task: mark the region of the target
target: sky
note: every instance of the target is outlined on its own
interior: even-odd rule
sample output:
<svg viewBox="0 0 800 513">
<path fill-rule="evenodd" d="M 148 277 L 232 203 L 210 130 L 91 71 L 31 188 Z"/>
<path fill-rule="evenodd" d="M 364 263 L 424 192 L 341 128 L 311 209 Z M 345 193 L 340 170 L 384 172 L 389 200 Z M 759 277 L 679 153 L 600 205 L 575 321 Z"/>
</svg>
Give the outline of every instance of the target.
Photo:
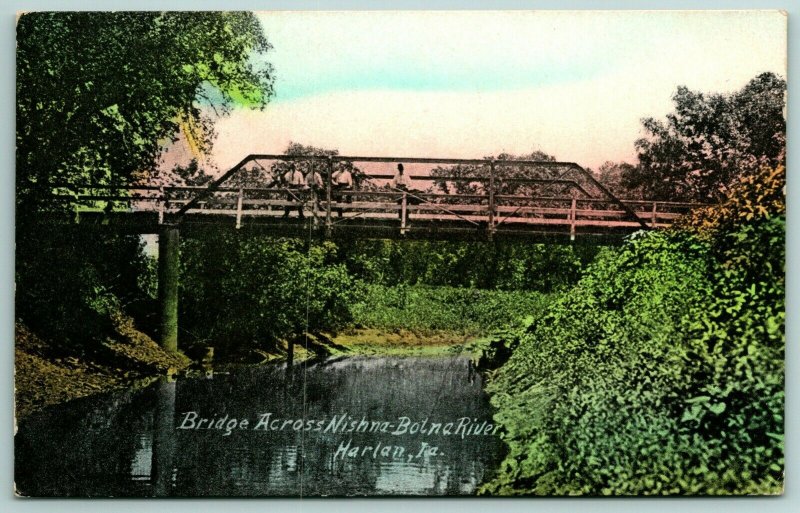
<svg viewBox="0 0 800 513">
<path fill-rule="evenodd" d="M 250 153 L 282 153 L 291 141 L 340 151 L 342 155 L 420 157 L 477 158 L 503 153 L 522 154 L 538 150 L 595 169 L 607 160 L 635 162 L 634 140 L 642 136 L 641 118 L 662 118 L 673 109 L 671 97 L 679 85 L 706 92 L 734 92 L 759 73 L 770 71 L 786 77 L 786 17 L 777 11 L 627 11 L 287 12 L 259 12 L 258 17 L 273 48 L 265 57 L 275 68 L 275 96 L 264 111 L 238 109 L 216 121 L 218 135 L 212 155 L 200 160 L 226 170 Z"/>
</svg>

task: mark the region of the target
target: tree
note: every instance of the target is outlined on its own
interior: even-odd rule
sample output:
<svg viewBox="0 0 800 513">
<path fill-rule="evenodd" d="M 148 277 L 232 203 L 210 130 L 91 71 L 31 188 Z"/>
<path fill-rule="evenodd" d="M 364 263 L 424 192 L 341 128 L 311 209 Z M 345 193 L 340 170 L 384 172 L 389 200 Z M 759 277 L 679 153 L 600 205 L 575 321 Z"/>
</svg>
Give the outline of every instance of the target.
<svg viewBox="0 0 800 513">
<path fill-rule="evenodd" d="M 633 187 L 625 187 L 625 177 L 635 171 L 635 166 L 626 162 L 617 162 L 607 161 L 601 165 L 595 175 L 598 181 L 604 185 L 607 189 L 619 198 L 628 199 L 645 199 L 641 186 Z"/>
<path fill-rule="evenodd" d="M 40 12 L 21 15 L 17 28 L 17 195 L 20 214 L 41 208 L 55 185 L 64 183 L 118 185 L 128 184 L 141 171 L 152 166 L 163 149 L 182 130 L 190 144 L 207 151 L 213 140 L 213 123 L 203 109 L 226 113 L 235 105 L 263 108 L 272 94 L 272 68 L 267 62 L 254 58 L 271 48 L 258 22 L 251 12 L 104 12 Z"/>
<path fill-rule="evenodd" d="M 225 186 L 250 187 L 269 187 L 280 183 L 284 175 L 289 171 L 290 161 L 276 160 L 267 166 L 256 160 L 245 166 L 226 181 Z M 327 157 L 339 156 L 339 151 L 316 147 L 291 141 L 282 155 L 290 156 L 309 157 L 295 162 L 297 169 L 305 176 L 313 169 L 319 173 L 323 178 L 327 176 L 328 170 Z M 334 174 L 337 170 L 349 170 L 353 177 L 355 188 L 366 186 L 368 178 L 363 171 L 349 161 L 335 162 L 333 169 Z"/>
<path fill-rule="evenodd" d="M 496 160 L 495 175 L 496 179 L 511 178 L 541 178 L 550 176 L 550 170 L 545 168 L 510 166 L 501 165 L 503 161 L 515 161 L 526 160 L 544 162 L 556 162 L 555 157 L 544 152 L 537 150 L 529 154 L 521 155 L 515 155 L 503 152 L 496 157 L 486 157 L 487 165 L 464 165 L 460 164 L 450 167 L 438 166 L 431 171 L 431 175 L 436 177 L 485 178 L 488 174 L 487 166 L 492 159 Z M 475 194 L 483 194 L 485 190 L 485 184 L 479 180 L 475 182 L 436 180 L 434 188 L 446 194 L 452 193 L 468 195 Z M 497 187 L 496 194 L 516 194 L 521 190 L 530 189 L 532 185 L 525 185 L 500 182 Z"/>
<path fill-rule="evenodd" d="M 755 173 L 762 166 L 775 168 L 784 163 L 786 121 L 784 115 L 786 81 L 773 73 L 763 73 L 752 80 L 741 90 L 732 94 L 705 94 L 680 86 L 674 96 L 675 110 L 664 122 L 649 117 L 642 121 L 646 136 L 636 141 L 639 165 L 624 174 L 623 185 L 630 188 L 642 187 L 647 197 L 669 200 L 717 201 L 725 197 L 737 176 Z"/>
</svg>

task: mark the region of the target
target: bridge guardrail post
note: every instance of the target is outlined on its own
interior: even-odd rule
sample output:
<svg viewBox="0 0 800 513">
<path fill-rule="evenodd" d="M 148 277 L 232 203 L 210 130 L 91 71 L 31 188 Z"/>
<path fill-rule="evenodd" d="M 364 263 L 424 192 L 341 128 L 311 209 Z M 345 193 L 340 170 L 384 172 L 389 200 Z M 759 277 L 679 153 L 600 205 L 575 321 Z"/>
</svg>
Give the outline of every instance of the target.
<svg viewBox="0 0 800 513">
<path fill-rule="evenodd" d="M 166 200 L 163 186 L 159 188 L 159 193 L 160 195 L 157 201 L 158 205 L 158 224 L 161 225 L 164 223 L 165 207 Z"/>
<path fill-rule="evenodd" d="M 576 235 L 576 213 L 577 199 L 573 197 L 571 201 L 571 206 L 569 215 L 570 221 L 570 240 L 574 242 Z"/>
<path fill-rule="evenodd" d="M 495 202 L 495 161 L 493 158 L 490 163 L 488 195 L 488 207 L 489 211 L 488 216 L 488 234 L 489 240 L 492 240 L 496 229 L 495 222 L 495 209 L 496 211 Z"/>
<path fill-rule="evenodd" d="M 651 222 L 651 226 L 656 229 L 657 217 L 657 202 L 655 201 L 654 200 L 653 204 Z"/>
<path fill-rule="evenodd" d="M 330 237 L 332 233 L 332 220 L 331 213 L 332 191 L 333 158 L 329 155 L 327 158 L 327 166 L 326 189 L 326 236 Z"/>
<path fill-rule="evenodd" d="M 236 223 L 236 228 L 239 229 L 241 228 L 241 224 L 243 205 L 243 196 L 244 194 L 243 187 L 239 187 L 237 202 Z"/>
<path fill-rule="evenodd" d="M 403 191 L 401 202 L 401 227 L 400 231 L 401 235 L 404 235 L 406 231 L 407 206 L 407 192 Z"/>
</svg>

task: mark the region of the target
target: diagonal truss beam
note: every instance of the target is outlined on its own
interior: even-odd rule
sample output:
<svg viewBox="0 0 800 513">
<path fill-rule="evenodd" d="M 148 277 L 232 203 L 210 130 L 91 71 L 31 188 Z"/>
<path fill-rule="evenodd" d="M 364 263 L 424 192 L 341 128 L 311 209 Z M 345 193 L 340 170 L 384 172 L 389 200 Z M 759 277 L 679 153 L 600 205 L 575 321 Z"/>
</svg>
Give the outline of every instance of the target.
<svg viewBox="0 0 800 513">
<path fill-rule="evenodd" d="M 329 156 L 250 154 L 215 180 L 183 206 L 175 213 L 176 221 L 180 222 L 188 211 L 194 208 L 203 200 L 208 197 L 220 188 L 224 182 L 231 178 L 247 164 L 252 161 L 263 160 L 302 161 L 322 158 L 332 162 L 376 162 L 391 163 L 400 162 L 407 163 L 469 165 L 486 165 L 492 161 L 484 159 L 415 158 L 403 157 L 367 157 L 334 155 Z M 557 168 L 566 168 L 575 170 L 587 179 L 614 203 L 619 206 L 629 219 L 641 225 L 644 230 L 651 230 L 650 226 L 631 209 L 605 187 L 590 173 L 576 163 L 572 162 L 510 160 L 501 162 L 503 166 L 531 166 Z M 548 182 L 568 182 L 576 187 L 586 195 L 590 196 L 585 189 L 576 182 L 571 180 L 560 180 L 561 176 Z M 438 177 L 430 177 L 432 181 Z M 525 179 L 509 179 L 516 181 Z"/>
</svg>

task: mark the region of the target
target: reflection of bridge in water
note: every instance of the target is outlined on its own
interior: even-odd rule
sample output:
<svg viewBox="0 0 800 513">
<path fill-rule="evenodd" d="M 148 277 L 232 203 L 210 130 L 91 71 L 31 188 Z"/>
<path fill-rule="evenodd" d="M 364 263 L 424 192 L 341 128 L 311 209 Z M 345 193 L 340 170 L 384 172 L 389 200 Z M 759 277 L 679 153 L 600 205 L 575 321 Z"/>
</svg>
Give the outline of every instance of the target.
<svg viewBox="0 0 800 513">
<path fill-rule="evenodd" d="M 141 185 L 122 186 L 61 184 L 53 197 L 74 210 L 74 220 L 133 233 L 159 233 L 159 299 L 161 311 L 161 345 L 169 350 L 176 350 L 178 333 L 179 231 L 206 225 L 252 230 L 278 236 L 494 240 L 515 238 L 555 242 L 576 240 L 614 242 L 637 230 L 666 227 L 693 206 L 686 203 L 620 200 L 583 168 L 571 162 L 398 158 L 373 157 L 250 155 L 207 186 L 195 187 Z M 317 188 L 276 185 L 293 164 L 303 175 L 320 174 Z M 412 186 L 403 189 L 393 188 L 394 166 L 403 162 Z M 334 178 L 340 170 L 352 171 L 353 185 L 344 188 L 335 186 Z"/>
<path fill-rule="evenodd" d="M 556 241 L 583 238 L 610 241 L 638 230 L 668 226 L 693 205 L 685 203 L 618 199 L 586 170 L 573 163 L 534 161 L 393 158 L 331 156 L 326 157 L 251 155 L 208 186 L 155 186 L 151 185 L 70 187 L 69 193 L 57 196 L 73 205 L 81 222 L 100 221 L 143 233 L 160 231 L 161 225 L 227 225 L 281 235 L 339 237 L 489 240 L 507 238 Z M 323 183 L 321 187 L 264 186 L 287 171 L 289 161 L 304 175 L 313 170 L 319 173 Z M 354 187 L 339 190 L 332 178 L 338 168 L 345 165 L 354 170 Z M 412 186 L 407 190 L 393 189 L 394 164 L 402 162 Z M 252 170 L 261 173 L 261 180 L 243 179 Z"/>
</svg>

